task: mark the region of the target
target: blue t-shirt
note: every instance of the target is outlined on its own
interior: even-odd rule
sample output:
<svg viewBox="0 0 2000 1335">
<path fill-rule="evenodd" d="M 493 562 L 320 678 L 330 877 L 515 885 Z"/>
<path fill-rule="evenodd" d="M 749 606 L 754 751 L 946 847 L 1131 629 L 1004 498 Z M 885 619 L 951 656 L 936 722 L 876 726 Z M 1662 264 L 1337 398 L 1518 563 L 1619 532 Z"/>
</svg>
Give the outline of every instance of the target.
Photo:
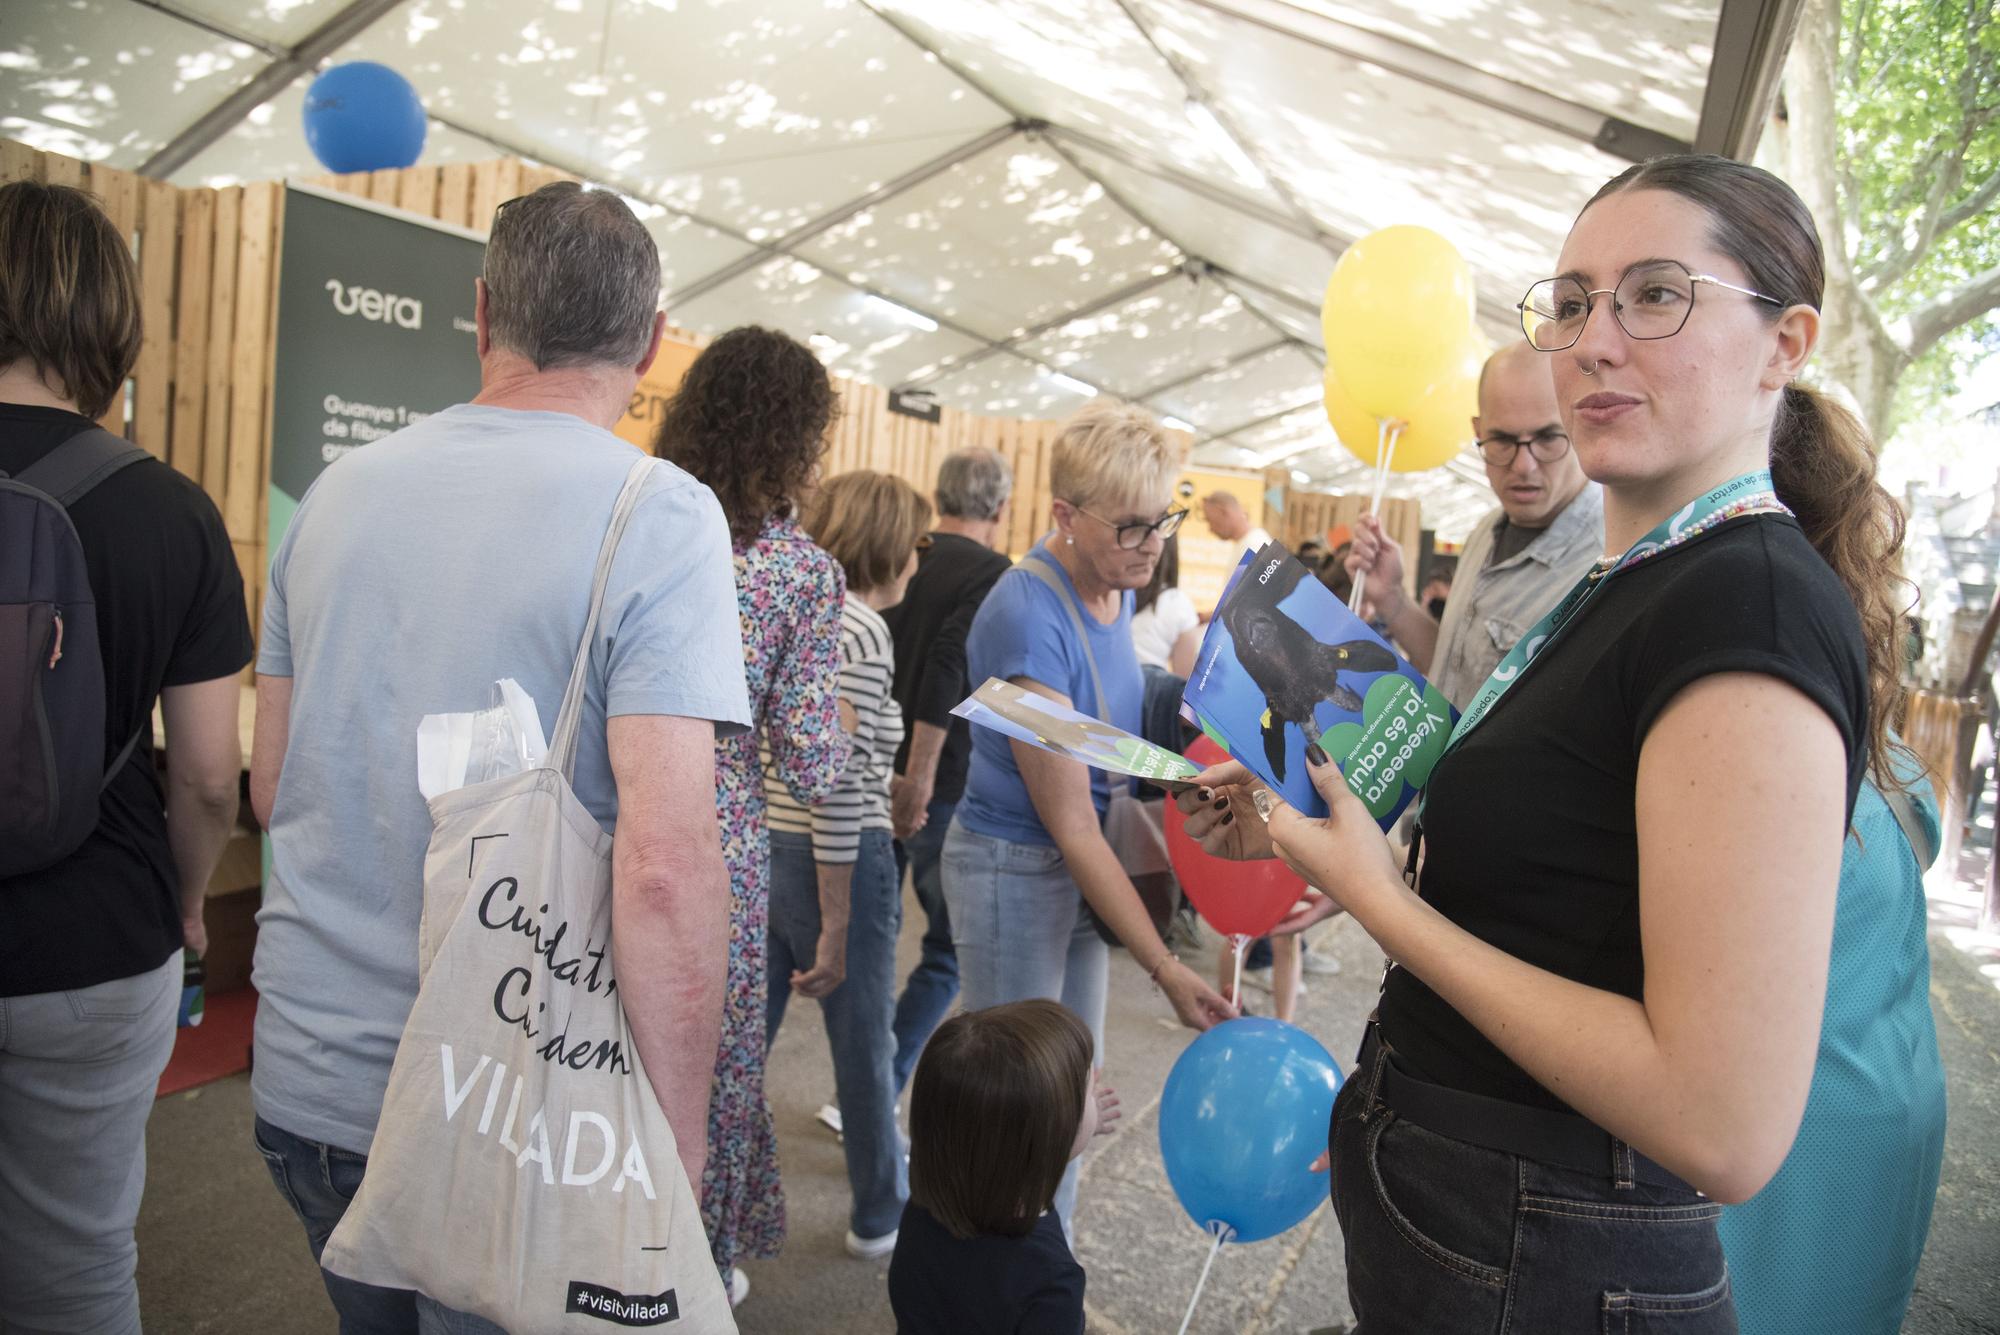
<svg viewBox="0 0 2000 1335">
<path fill-rule="evenodd" d="M 968 681 L 975 687 L 989 678 L 1028 678 L 1067 696 L 1079 712 L 1095 716 L 1099 711 L 1089 665 L 1069 611 L 1051 588 L 1030 571 L 1017 566 L 1000 577 L 980 608 L 967 640 Z M 972 756 L 964 795 L 956 815 L 973 833 L 1020 843 L 1051 846 L 1054 842 L 1038 817 L 1014 759 L 1010 739 L 994 729 L 972 728 Z M 1133 595 L 1122 593 L 1118 618 L 1106 626 L 1084 612 L 1083 619 L 1107 699 L 1106 717 L 1112 724 L 1136 735 L 1140 730 L 1144 690 L 1143 677 L 1130 634 Z M 1092 797 L 1101 818 L 1109 804 L 1113 778 L 1106 770 L 1090 769 Z M 1044 544 L 1031 551 L 1055 571 L 1072 599 L 1075 586 Z"/>
<path fill-rule="evenodd" d="M 253 979 L 260 992 L 252 1094 L 258 1114 L 294 1134 L 360 1153 L 369 1150 L 396 1047 L 417 991 L 423 868 L 433 822 L 417 785 L 416 734 L 423 715 L 485 709 L 495 679 L 512 676 L 533 699 L 550 734 L 583 629 L 596 559 L 616 497 L 639 454 L 612 434 L 568 414 L 467 405 L 451 408 L 340 459 L 308 491 L 272 561 L 257 671 L 293 679 L 289 737 L 270 827 L 272 861 L 261 908 Z M 676 715 L 713 720 L 720 732 L 737 733 L 750 723 L 729 532 L 713 493 L 677 468 L 659 464 L 646 484 L 614 560 L 590 659 L 573 785 L 577 798 L 608 831 L 618 811 L 605 734 L 609 715 Z"/>
</svg>

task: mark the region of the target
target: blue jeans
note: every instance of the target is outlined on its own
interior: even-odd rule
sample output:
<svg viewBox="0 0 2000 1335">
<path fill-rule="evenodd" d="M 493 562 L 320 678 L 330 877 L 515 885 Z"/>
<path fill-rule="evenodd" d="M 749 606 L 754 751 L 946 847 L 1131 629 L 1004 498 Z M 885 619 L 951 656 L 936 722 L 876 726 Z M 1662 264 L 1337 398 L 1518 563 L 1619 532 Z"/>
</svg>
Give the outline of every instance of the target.
<svg viewBox="0 0 2000 1335">
<path fill-rule="evenodd" d="M 1096 1062 L 1104 1062 L 1104 1021 L 1110 952 L 1083 908 L 1082 898 L 1057 848 L 1009 841 L 976 834 L 954 819 L 946 839 L 942 858 L 943 880 L 967 1010 L 1037 997 L 1059 1001 L 1082 1019 L 1091 1030 Z M 1054 1200 L 1066 1233 L 1073 1233 L 1078 1161 L 1071 1160 Z"/>
<path fill-rule="evenodd" d="M 1331 1127 L 1333 1207 L 1342 1231 L 1355 1326 L 1369 1335 L 1452 1335 L 1584 1331 L 1634 1335 L 1735 1335 L 1738 1325 L 1715 1223 L 1722 1207 L 1690 1190 L 1630 1180 L 1619 1180 L 1615 1160 L 1599 1173 L 1587 1173 L 1441 1136 L 1398 1116 L 1375 1096 L 1375 1065 L 1355 1069 L 1335 1101 Z M 1375 1060 L 1387 1061 L 1388 1047 L 1382 1044 Z"/>
<path fill-rule="evenodd" d="M 314 1259 L 318 1261 L 327 1242 L 359 1188 L 366 1168 L 366 1156 L 299 1137 L 257 1117 L 252 1136 L 279 1192 L 303 1223 Z M 321 1270 L 323 1281 L 338 1316 L 340 1335 L 507 1335 L 500 1327 L 477 1317 L 447 1308 L 415 1292 L 368 1285 Z"/>
<path fill-rule="evenodd" d="M 850 1229 L 861 1238 L 879 1238 L 897 1230 L 908 1193 L 907 1173 L 895 1122 L 893 1007 L 896 943 L 902 914 L 892 837 L 886 830 L 863 830 L 852 878 L 844 980 L 820 1002 L 830 1047 L 843 1126 L 842 1138 L 852 1197 Z M 775 1038 L 791 993 L 789 974 L 812 967 L 821 928 L 816 869 L 810 837 L 772 830 L 767 972 L 767 1045 Z"/>
<path fill-rule="evenodd" d="M 896 846 L 899 875 L 906 866 L 911 872 L 914 894 L 927 919 L 919 962 L 909 974 L 897 1003 L 894 1020 L 895 1051 L 894 1076 L 897 1093 L 905 1089 L 926 1041 L 951 1008 L 959 990 L 959 970 L 943 891 L 941 862 L 943 846 L 957 802 L 935 800 L 928 804 L 926 825 Z"/>
</svg>

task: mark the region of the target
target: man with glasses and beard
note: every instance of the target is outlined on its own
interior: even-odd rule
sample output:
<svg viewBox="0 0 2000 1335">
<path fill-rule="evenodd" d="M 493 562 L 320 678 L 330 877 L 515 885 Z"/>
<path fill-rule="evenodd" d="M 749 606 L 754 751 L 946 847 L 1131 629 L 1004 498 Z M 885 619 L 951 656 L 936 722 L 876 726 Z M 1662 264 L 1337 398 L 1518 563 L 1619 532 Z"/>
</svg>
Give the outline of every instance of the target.
<svg viewBox="0 0 2000 1335">
<path fill-rule="evenodd" d="M 1404 554 L 1373 516 L 1359 521 L 1345 566 L 1350 573 L 1367 570 L 1369 596 L 1399 647 L 1454 705 L 1463 709 L 1525 630 L 1582 577 L 1603 552 L 1602 488 L 1586 479 L 1562 425 L 1548 359 L 1522 342 L 1496 352 L 1483 367 L 1479 388 L 1479 415 L 1471 423 L 1499 506 L 1477 524 L 1462 548 L 1442 622 L 1403 592 Z"/>
</svg>

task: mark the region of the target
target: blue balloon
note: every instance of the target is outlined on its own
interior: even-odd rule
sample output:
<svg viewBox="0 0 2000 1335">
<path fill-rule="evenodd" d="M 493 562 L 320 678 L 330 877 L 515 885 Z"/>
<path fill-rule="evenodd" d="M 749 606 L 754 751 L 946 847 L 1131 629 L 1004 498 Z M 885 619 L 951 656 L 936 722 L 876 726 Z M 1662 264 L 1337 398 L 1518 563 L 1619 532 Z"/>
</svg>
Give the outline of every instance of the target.
<svg viewBox="0 0 2000 1335">
<path fill-rule="evenodd" d="M 427 122 L 422 102 L 412 85 L 399 73 L 377 62 L 357 61 L 331 67 L 312 81 L 304 102 L 304 127 L 308 144 L 320 162 L 333 172 L 344 173 L 409 167 L 417 161 L 426 138 Z"/>
<path fill-rule="evenodd" d="M 1302 1222 L 1328 1195 L 1329 1175 L 1311 1171 L 1312 1162 L 1326 1149 L 1333 1101 L 1344 1077 L 1328 1051 L 1310 1035 L 1291 1025 L 1267 1018 L 1244 1018 L 1222 1023 L 1196 1038 L 1177 1060 L 1166 1082 L 1159 1111 L 1159 1138 L 1168 1178 L 1185 1211 L 1205 1230 L 1219 1224 L 1233 1230 L 1232 1242 L 1251 1242 L 1274 1236 Z"/>
</svg>

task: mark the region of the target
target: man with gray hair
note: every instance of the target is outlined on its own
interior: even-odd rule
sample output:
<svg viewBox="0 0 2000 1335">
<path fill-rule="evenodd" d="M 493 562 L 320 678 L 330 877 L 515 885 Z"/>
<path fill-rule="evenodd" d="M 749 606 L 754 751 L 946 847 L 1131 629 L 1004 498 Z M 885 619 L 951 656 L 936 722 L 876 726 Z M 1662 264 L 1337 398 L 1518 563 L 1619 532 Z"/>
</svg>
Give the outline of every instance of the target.
<svg viewBox="0 0 2000 1335">
<path fill-rule="evenodd" d="M 950 454 L 940 466 L 935 495 L 940 520 L 902 602 L 884 614 L 893 635 L 896 664 L 893 694 L 910 724 L 892 784 L 892 812 L 900 868 L 908 868 L 927 923 L 920 958 L 898 1000 L 894 1024 L 897 1048 L 893 1067 L 898 1091 L 906 1085 L 923 1046 L 958 994 L 958 971 L 942 889 L 940 863 L 944 838 L 963 790 L 970 752 L 969 725 L 949 712 L 968 695 L 965 636 L 985 596 L 1010 563 L 995 547 L 1003 544 L 1012 487 L 1007 461 L 991 449 L 971 448 Z"/>
<path fill-rule="evenodd" d="M 659 261 L 653 240 L 618 196 L 563 183 L 508 202 L 496 212 L 476 304 L 479 395 L 340 459 L 310 488 L 273 558 L 257 666 L 258 704 L 250 796 L 272 843 L 256 953 L 255 1140 L 281 1193 L 299 1215 L 316 1258 L 360 1184 L 399 1039 L 418 989 L 418 937 L 430 816 L 417 784 L 416 732 L 423 715 L 481 709 L 497 679 L 513 677 L 553 721 L 586 623 L 593 571 L 615 500 L 638 454 L 611 432 L 660 346 Z M 611 962 L 634 1041 L 673 1130 L 691 1185 L 701 1181 L 710 1079 L 718 1046 L 730 900 L 713 795 L 713 740 L 749 723 L 729 533 L 713 494 L 663 462 L 647 480 L 614 561 L 592 645 L 573 784 L 576 797 L 607 833 L 615 828 Z M 486 1331 L 494 1328 L 406 1291 L 378 1288 L 322 1272 L 343 1332 Z"/>
</svg>

